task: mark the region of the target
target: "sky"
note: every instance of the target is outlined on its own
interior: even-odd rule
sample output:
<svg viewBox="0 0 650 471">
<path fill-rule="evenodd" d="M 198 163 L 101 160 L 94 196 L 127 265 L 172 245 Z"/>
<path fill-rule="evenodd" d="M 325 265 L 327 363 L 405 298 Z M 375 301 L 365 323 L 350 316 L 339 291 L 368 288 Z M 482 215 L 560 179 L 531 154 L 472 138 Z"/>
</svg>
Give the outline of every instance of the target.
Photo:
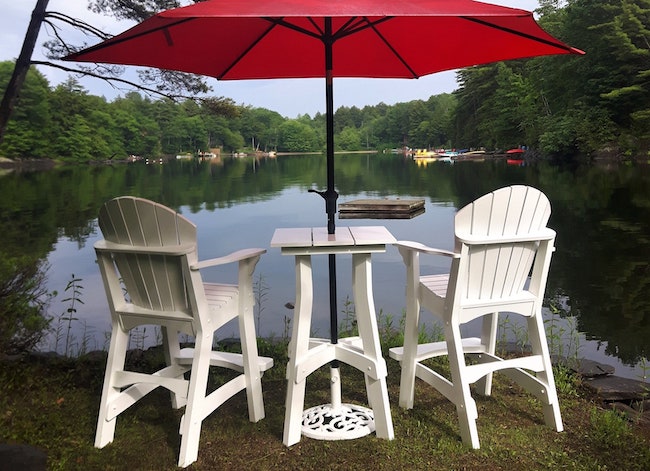
<svg viewBox="0 0 650 471">
<path fill-rule="evenodd" d="M 313 116 L 318 112 L 325 113 L 324 79 L 300 79 L 280 80 L 220 81 L 208 79 L 213 89 L 210 95 L 231 98 L 237 104 L 264 108 L 278 112 L 285 117 L 292 118 L 306 114 Z M 347 106 L 364 107 L 382 102 L 389 105 L 419 99 L 427 100 L 431 95 L 450 92 L 457 88 L 454 71 L 445 71 L 414 80 L 392 79 L 335 79 L 334 84 L 334 107 Z M 19 54 L 36 0 L 0 0 L 0 61 L 16 59 Z M 117 34 L 129 28 L 132 24 L 88 12 L 86 0 L 50 0 L 47 10 L 60 12 L 85 21 L 108 33 Z M 117 89 L 98 79 L 84 78 L 78 80 L 89 93 L 105 97 L 110 100 L 129 91 L 129 88 Z M 538 7 L 538 0 L 486 0 L 486 2 L 532 11 Z M 54 86 L 64 81 L 69 77 L 68 73 L 49 67 L 38 68 Z M 42 43 L 48 39 L 47 28 L 42 27 L 33 57 L 34 60 L 43 60 Z M 99 41 L 89 39 L 91 45 Z"/>
</svg>

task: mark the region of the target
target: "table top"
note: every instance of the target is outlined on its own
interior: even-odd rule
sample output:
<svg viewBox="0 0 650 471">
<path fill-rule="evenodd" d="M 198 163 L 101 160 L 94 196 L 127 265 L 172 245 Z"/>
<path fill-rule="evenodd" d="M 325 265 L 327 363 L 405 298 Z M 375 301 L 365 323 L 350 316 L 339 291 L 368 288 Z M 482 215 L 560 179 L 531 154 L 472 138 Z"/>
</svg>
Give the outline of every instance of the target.
<svg viewBox="0 0 650 471">
<path fill-rule="evenodd" d="M 282 228 L 276 229 L 271 241 L 271 247 L 278 247 L 283 249 L 283 253 L 296 253 L 302 249 L 306 253 L 366 252 L 385 251 L 385 245 L 395 243 L 396 239 L 392 235 L 384 226 L 354 226 L 352 227 L 337 227 L 335 234 L 327 234 L 327 227 L 301 228 Z"/>
</svg>

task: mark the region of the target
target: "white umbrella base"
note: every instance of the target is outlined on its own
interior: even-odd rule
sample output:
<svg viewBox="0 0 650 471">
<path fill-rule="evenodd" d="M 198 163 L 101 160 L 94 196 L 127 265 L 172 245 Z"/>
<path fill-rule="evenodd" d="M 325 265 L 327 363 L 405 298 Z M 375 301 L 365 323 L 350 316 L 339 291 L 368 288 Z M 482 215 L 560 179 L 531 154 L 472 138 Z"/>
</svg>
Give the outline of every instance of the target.
<svg viewBox="0 0 650 471">
<path fill-rule="evenodd" d="M 330 404 L 326 404 L 313 407 L 304 411 L 302 419 L 302 434 L 307 437 L 320 440 L 344 440 L 360 438 L 369 434 L 375 431 L 375 424 L 373 410 L 364 407 L 352 404 L 342 404 L 335 408 Z"/>
</svg>

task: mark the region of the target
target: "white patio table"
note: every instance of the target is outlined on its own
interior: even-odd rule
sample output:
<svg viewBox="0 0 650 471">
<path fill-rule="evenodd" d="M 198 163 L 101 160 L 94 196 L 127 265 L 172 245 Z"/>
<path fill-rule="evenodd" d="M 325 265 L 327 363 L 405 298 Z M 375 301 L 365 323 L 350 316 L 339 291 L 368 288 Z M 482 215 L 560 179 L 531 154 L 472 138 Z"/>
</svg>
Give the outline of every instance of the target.
<svg viewBox="0 0 650 471">
<path fill-rule="evenodd" d="M 270 247 L 280 248 L 283 255 L 295 256 L 296 282 L 296 298 L 287 372 L 288 383 L 283 441 L 287 447 L 300 441 L 301 434 L 316 439 L 334 440 L 358 438 L 374 431 L 379 438 L 392 439 L 394 435 L 386 382 L 387 371 L 385 361 L 382 357 L 372 288 L 371 254 L 385 252 L 387 245 L 397 241 L 384 226 L 365 227 L 338 227 L 335 234 L 327 234 L 327 228 L 282 228 L 275 230 Z M 338 339 L 337 344 L 328 339 L 310 338 L 310 330 L 313 300 L 313 289 L 311 255 L 351 254 L 353 293 L 359 336 Z M 339 371 L 337 367 L 331 367 L 331 403 L 304 410 L 306 378 L 320 367 L 334 361 L 339 361 L 350 365 L 364 373 L 370 409 L 352 404 L 342 404 Z"/>
</svg>

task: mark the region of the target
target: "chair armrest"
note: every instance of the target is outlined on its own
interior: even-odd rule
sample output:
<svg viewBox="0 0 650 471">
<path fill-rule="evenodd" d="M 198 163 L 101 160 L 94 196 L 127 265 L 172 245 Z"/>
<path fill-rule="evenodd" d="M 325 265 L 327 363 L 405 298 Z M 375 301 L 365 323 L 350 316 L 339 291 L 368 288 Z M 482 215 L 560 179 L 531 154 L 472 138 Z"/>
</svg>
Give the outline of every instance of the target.
<svg viewBox="0 0 650 471">
<path fill-rule="evenodd" d="M 114 243 L 106 240 L 99 240 L 94 245 L 95 250 L 102 252 L 135 253 L 155 255 L 163 255 L 176 256 L 188 254 L 196 249 L 196 244 L 186 244 L 178 245 L 153 247 L 147 246 L 136 246 L 125 244 Z"/>
<path fill-rule="evenodd" d="M 520 235 L 502 236 L 486 236 L 464 235 L 457 235 L 457 238 L 463 243 L 470 245 L 478 245 L 501 244 L 512 243 L 533 242 L 547 240 L 551 240 L 556 237 L 556 232 L 549 228 L 544 228 L 539 231 Z"/>
<path fill-rule="evenodd" d="M 266 249 L 256 248 L 252 248 L 248 249 L 243 249 L 221 257 L 206 260 L 195 263 L 190 266 L 190 270 L 197 270 L 208 267 L 222 265 L 260 256 L 266 252 Z"/>
<path fill-rule="evenodd" d="M 460 254 L 445 250 L 429 247 L 423 244 L 417 242 L 409 241 L 399 241 L 393 244 L 399 248 L 403 248 L 405 249 L 433 255 L 440 255 L 449 257 L 456 258 L 460 257 Z"/>
</svg>

